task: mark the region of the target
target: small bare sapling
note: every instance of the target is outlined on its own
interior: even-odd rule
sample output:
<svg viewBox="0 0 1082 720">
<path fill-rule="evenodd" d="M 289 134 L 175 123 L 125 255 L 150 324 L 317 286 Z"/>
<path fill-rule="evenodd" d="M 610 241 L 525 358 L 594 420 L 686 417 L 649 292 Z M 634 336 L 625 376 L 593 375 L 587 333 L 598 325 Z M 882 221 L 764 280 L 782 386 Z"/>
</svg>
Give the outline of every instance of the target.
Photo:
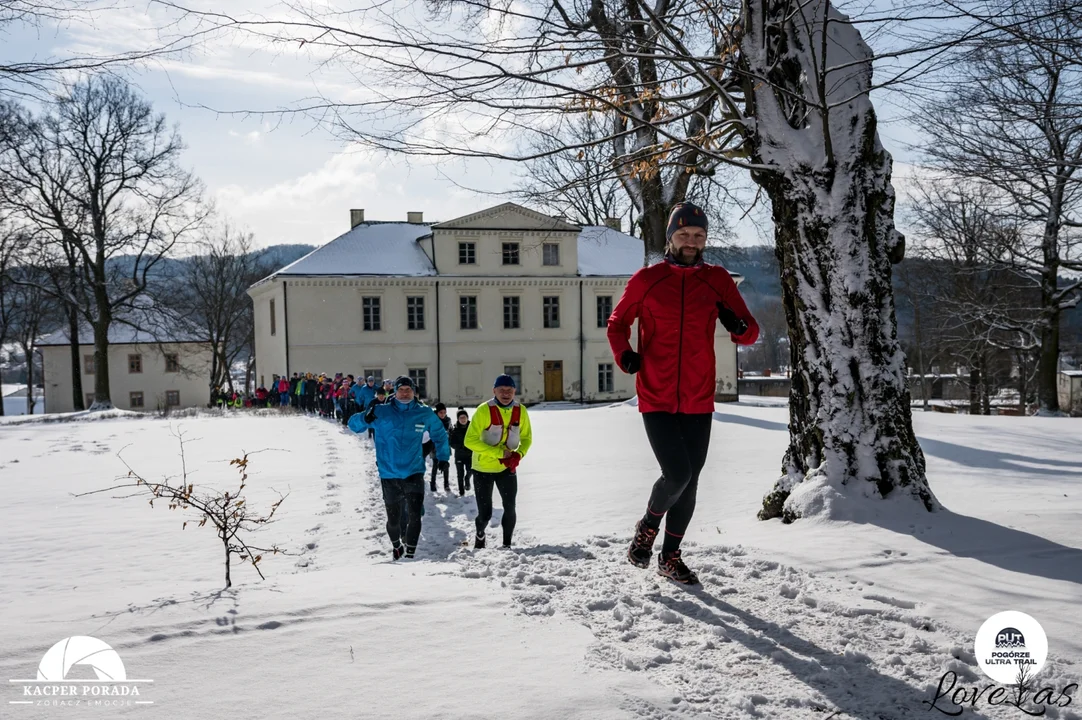
<svg viewBox="0 0 1082 720">
<path fill-rule="evenodd" d="M 76 497 L 124 489 L 138 488 L 136 495 L 150 494 L 149 505 L 166 503 L 169 510 L 195 511 L 197 520 L 183 520 L 182 529 L 194 521 L 199 528 L 209 524 L 215 528 L 224 552 L 226 589 L 231 587 L 231 562 L 234 555 L 242 562 L 251 564 L 262 579 L 266 579 L 259 567 L 266 554 L 290 554 L 275 545 L 264 547 L 253 544 L 250 538 L 260 528 L 272 522 L 277 510 L 288 495 L 278 494 L 278 498 L 265 513 L 251 507 L 244 494 L 247 485 L 249 458 L 260 451 L 248 452 L 230 461 L 230 467 L 236 467 L 239 477 L 239 485 L 233 490 L 202 489 L 190 482 L 185 460 L 183 433 L 173 432 L 180 446 L 181 476 L 164 477 L 160 482 L 149 481 L 129 465 L 122 455 L 123 449 L 117 455 L 129 472 L 120 479 L 130 481 L 120 485 L 75 495 Z"/>
</svg>

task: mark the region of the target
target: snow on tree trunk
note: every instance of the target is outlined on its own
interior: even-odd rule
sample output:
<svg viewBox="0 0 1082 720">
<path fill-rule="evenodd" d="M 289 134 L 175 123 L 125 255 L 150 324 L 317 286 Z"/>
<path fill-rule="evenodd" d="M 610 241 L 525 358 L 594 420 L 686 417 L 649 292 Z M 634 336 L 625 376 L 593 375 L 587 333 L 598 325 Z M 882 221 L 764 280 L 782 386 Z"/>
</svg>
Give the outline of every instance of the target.
<svg viewBox="0 0 1082 720">
<path fill-rule="evenodd" d="M 783 462 L 783 475 L 764 499 L 760 519 L 779 517 L 785 522 L 813 515 L 837 518 L 853 517 L 862 500 L 909 496 L 930 511 L 939 506 L 926 481 L 924 456 L 913 432 L 905 357 L 897 339 L 890 264 L 900 261 L 905 239 L 894 228 L 890 157 L 878 140 L 875 114 L 867 93 L 871 82 L 871 52 L 856 29 L 825 0 L 813 0 L 796 13 L 791 3 L 774 0 L 747 0 L 741 49 L 749 117 L 754 118 L 748 134 L 753 160 L 772 169 L 752 175 L 771 200 L 791 351 L 790 444 Z"/>
</svg>

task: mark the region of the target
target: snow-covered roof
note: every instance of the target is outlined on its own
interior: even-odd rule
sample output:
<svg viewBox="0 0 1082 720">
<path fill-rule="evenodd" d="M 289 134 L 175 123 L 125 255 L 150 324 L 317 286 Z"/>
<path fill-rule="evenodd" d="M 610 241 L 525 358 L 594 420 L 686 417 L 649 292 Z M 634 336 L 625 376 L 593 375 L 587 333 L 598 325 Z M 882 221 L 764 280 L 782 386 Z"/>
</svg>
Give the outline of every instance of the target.
<svg viewBox="0 0 1082 720">
<path fill-rule="evenodd" d="M 396 222 L 366 222 L 358 225 L 332 241 L 274 273 L 270 277 L 281 276 L 358 275 L 381 276 L 428 276 L 437 274 L 433 265 L 417 241 L 431 235 L 431 224 Z"/>
<path fill-rule="evenodd" d="M 607 226 L 585 226 L 578 236 L 578 275 L 583 276 L 629 276 L 643 267 L 644 257 L 643 241 Z"/>
<path fill-rule="evenodd" d="M 409 277 L 434 276 L 438 273 L 422 247 L 422 242 L 431 236 L 434 224 L 398 222 L 365 222 L 266 278 L 257 285 L 277 277 L 346 276 L 384 276 Z M 606 226 L 584 226 L 578 237 L 578 276 L 627 277 L 643 267 L 644 253 L 643 240 Z"/>
<path fill-rule="evenodd" d="M 122 321 L 114 321 L 110 327 L 108 335 L 109 345 L 193 342 L 210 342 L 205 334 L 177 327 L 165 322 L 154 323 L 146 320 L 139 321 L 139 328 Z M 54 346 L 65 346 L 70 344 L 68 328 L 63 328 L 46 335 L 37 343 L 37 347 Z M 92 328 L 88 325 L 82 324 L 79 330 L 79 345 L 92 345 L 94 341 Z"/>
<path fill-rule="evenodd" d="M 1082 370 L 1065 370 L 1060 372 L 1069 377 L 1082 377 Z"/>
</svg>

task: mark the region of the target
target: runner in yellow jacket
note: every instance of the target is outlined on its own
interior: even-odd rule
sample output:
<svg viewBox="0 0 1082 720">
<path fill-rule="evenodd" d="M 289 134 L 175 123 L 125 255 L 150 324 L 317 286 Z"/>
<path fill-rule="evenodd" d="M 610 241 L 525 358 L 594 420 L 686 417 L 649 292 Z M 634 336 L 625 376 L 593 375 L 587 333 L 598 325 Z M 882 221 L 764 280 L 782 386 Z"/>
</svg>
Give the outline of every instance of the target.
<svg viewBox="0 0 1082 720">
<path fill-rule="evenodd" d="M 475 549 L 485 548 L 485 530 L 492 517 L 492 494 L 494 485 L 499 492 L 504 510 L 501 524 L 503 532 L 503 548 L 510 548 L 516 520 L 517 466 L 532 445 L 532 432 L 527 409 L 515 400 L 516 388 L 514 379 L 508 375 L 499 375 L 494 385 L 493 398 L 475 409 L 463 443 L 472 453 L 472 465 L 477 506 Z"/>
</svg>

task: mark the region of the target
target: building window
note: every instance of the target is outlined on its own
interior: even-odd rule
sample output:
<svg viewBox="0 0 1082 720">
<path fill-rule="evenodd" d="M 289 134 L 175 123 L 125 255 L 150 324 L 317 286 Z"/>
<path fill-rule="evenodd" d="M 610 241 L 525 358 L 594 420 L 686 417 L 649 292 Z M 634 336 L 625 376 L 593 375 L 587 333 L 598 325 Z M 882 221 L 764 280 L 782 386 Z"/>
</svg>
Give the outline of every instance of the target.
<svg viewBox="0 0 1082 720">
<path fill-rule="evenodd" d="M 130 408 L 144 408 L 144 397 L 143 392 L 129 392 L 129 404 Z"/>
<path fill-rule="evenodd" d="M 276 333 L 276 323 L 275 300 L 271 299 L 269 304 L 270 308 L 270 333 L 273 337 Z"/>
<path fill-rule="evenodd" d="M 543 265 L 548 266 L 560 266 L 559 249 L 559 244 L 555 243 L 543 243 Z"/>
<path fill-rule="evenodd" d="M 415 297 L 407 297 L 407 330 L 425 330 L 424 302 L 425 298 L 421 296 Z"/>
<path fill-rule="evenodd" d="M 179 359 L 177 354 L 165 354 L 165 372 L 172 373 L 179 372 Z"/>
<path fill-rule="evenodd" d="M 543 328 L 560 328 L 559 309 L 559 296 L 545 296 L 543 299 Z"/>
<path fill-rule="evenodd" d="M 515 382 L 518 394 L 521 395 L 523 391 L 522 378 L 522 365 L 505 365 L 503 370 L 504 374 L 511 376 Z"/>
<path fill-rule="evenodd" d="M 142 362 L 140 354 L 128 354 L 128 365 L 130 374 L 138 373 L 142 373 Z"/>
<path fill-rule="evenodd" d="M 89 409 L 93 405 L 95 397 L 95 393 L 86 393 L 84 398 L 85 402 L 85 409 Z"/>
<path fill-rule="evenodd" d="M 381 299 L 378 297 L 362 297 L 363 323 L 363 331 L 379 331 L 381 328 L 381 315 L 380 311 L 381 305 Z"/>
<path fill-rule="evenodd" d="M 502 244 L 502 265 L 519 265 L 519 243 L 515 242 L 506 242 Z"/>
<path fill-rule="evenodd" d="M 477 306 L 477 296 L 460 296 L 460 329 L 478 329 Z"/>
<path fill-rule="evenodd" d="M 614 373 L 614 367 L 612 363 L 602 363 L 598 365 L 598 391 L 604 393 L 609 393 L 613 392 Z"/>
<path fill-rule="evenodd" d="M 417 397 L 422 398 L 427 398 L 427 370 L 424 368 L 408 368 L 407 373 L 414 384 L 414 391 Z"/>
<path fill-rule="evenodd" d="M 505 296 L 503 299 L 503 325 L 504 329 L 517 329 L 521 327 L 520 316 L 520 298 L 517 296 Z"/>
<path fill-rule="evenodd" d="M 180 395 L 179 391 L 175 390 L 166 391 L 166 407 L 180 407 Z"/>
<path fill-rule="evenodd" d="M 84 374 L 89 375 L 93 375 L 95 372 L 94 354 L 88 354 L 83 356 Z"/>
<path fill-rule="evenodd" d="M 461 242 L 458 244 L 459 254 L 459 265 L 472 265 L 476 264 L 476 246 L 474 242 Z"/>
<path fill-rule="evenodd" d="M 597 296 L 596 300 L 597 308 L 597 328 L 606 328 L 608 320 L 612 313 L 612 296 Z"/>
<path fill-rule="evenodd" d="M 383 369 L 363 369 L 362 385 L 367 379 L 367 377 L 371 376 L 375 378 L 376 387 L 382 384 L 383 376 Z"/>
</svg>

